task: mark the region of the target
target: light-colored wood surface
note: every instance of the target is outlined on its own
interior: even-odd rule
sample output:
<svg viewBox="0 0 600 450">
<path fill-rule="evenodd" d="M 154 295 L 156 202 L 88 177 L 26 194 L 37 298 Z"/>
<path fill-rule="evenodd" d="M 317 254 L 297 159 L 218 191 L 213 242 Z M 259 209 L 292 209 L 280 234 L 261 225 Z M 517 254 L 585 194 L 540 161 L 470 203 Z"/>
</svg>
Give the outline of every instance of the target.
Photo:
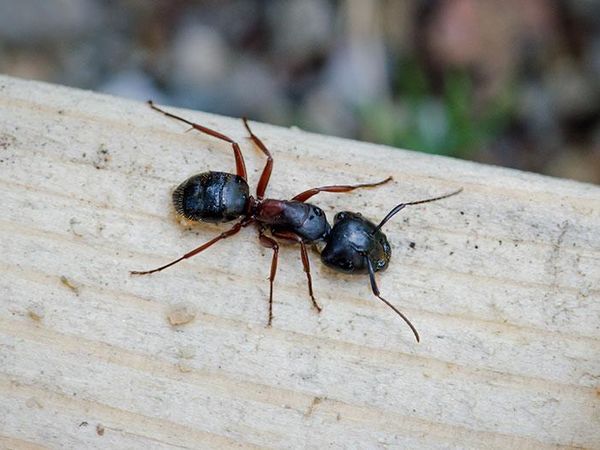
<svg viewBox="0 0 600 450">
<path fill-rule="evenodd" d="M 322 194 L 313 199 L 331 215 L 342 209 L 358 210 L 376 220 L 398 202 L 425 198 L 464 186 L 463 194 L 437 203 L 408 208 L 385 227 L 394 252 L 390 269 L 378 278 L 382 293 L 410 317 L 423 337 L 418 345 L 403 322 L 371 295 L 367 278 L 338 274 L 322 266 L 316 253 L 311 254 L 315 291 L 324 311 L 318 316 L 310 306 L 297 247 L 287 246 L 282 249 L 275 290 L 274 327 L 266 329 L 270 252 L 258 244 L 255 230 L 250 228 L 189 261 L 152 276 L 130 277 L 128 270 L 153 268 L 199 245 L 226 227 L 203 224 L 187 228 L 176 221 L 169 201 L 172 188 L 191 174 L 209 170 L 234 171 L 231 148 L 152 111 L 144 104 L 76 90 L 0 77 L 0 442 L 6 448 L 489 448 L 600 448 L 600 187 L 258 124 L 253 125 L 276 159 L 269 195 L 283 199 L 316 185 L 373 181 L 393 174 L 395 181 L 381 188 L 346 194 Z M 248 141 L 240 120 L 188 111 L 178 113 L 226 133 L 240 142 L 254 187 L 265 159 Z M 168 315 L 184 305 L 195 317 L 188 323 L 173 327 Z"/>
</svg>

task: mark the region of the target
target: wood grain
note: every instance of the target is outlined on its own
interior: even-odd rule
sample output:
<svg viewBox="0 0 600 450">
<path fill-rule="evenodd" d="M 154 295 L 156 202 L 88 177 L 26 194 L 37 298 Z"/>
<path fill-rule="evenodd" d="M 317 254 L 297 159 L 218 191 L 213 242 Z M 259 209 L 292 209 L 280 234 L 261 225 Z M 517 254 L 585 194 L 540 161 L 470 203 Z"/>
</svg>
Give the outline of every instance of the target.
<svg viewBox="0 0 600 450">
<path fill-rule="evenodd" d="M 317 316 L 308 299 L 298 247 L 284 246 L 275 288 L 274 327 L 266 329 L 270 252 L 259 245 L 254 229 L 247 229 L 194 258 L 150 277 L 130 277 L 128 270 L 144 270 L 169 261 L 219 233 L 225 227 L 210 225 L 184 226 L 176 221 L 169 200 L 173 187 L 192 174 L 208 170 L 234 171 L 231 147 L 151 111 L 147 105 L 83 91 L 0 77 L 0 395 L 0 447 L 22 448 L 600 448 L 600 187 L 260 124 L 252 125 L 276 158 L 268 195 L 286 199 L 309 187 L 325 184 L 367 182 L 393 176 L 395 181 L 383 187 L 349 194 L 321 194 L 313 199 L 332 217 L 336 210 L 356 210 L 376 220 L 397 203 L 445 193 L 463 185 L 463 194 L 440 202 L 408 208 L 385 227 L 394 252 L 391 268 L 379 277 L 382 293 L 412 319 L 423 339 L 417 345 L 405 324 L 371 295 L 367 278 L 338 274 L 322 266 L 316 253 L 311 254 L 314 285 L 324 312 Z M 181 110 L 181 115 L 224 132 L 240 142 L 254 187 L 265 159 L 250 143 L 240 120 Z M 168 313 L 183 305 L 196 316 L 191 322 L 173 327 Z"/>
</svg>

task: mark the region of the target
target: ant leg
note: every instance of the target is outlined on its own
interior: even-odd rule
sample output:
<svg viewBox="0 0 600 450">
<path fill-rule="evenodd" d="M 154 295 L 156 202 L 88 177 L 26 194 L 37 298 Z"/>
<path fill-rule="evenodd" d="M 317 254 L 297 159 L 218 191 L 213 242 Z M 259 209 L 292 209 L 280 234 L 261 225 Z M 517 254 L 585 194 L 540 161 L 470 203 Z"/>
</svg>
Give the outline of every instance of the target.
<svg viewBox="0 0 600 450">
<path fill-rule="evenodd" d="M 280 238 L 285 239 L 289 241 L 296 242 L 300 244 L 301 256 L 303 267 L 307 277 L 308 288 L 310 297 L 313 305 L 318 312 L 321 312 L 322 309 L 317 302 L 313 293 L 312 280 L 310 269 L 310 265 L 308 253 L 305 242 L 303 241 L 301 237 L 292 232 L 280 231 L 274 231 L 273 235 Z"/>
<path fill-rule="evenodd" d="M 411 329 L 415 337 L 417 342 L 420 342 L 420 338 L 418 333 L 416 329 L 405 315 L 401 312 L 384 298 L 380 296 L 380 292 L 376 283 L 375 274 L 373 266 L 371 261 L 365 254 L 365 259 L 367 263 L 371 286 L 374 295 L 377 297 L 387 305 L 403 319 Z"/>
<path fill-rule="evenodd" d="M 229 137 L 214 130 L 192 122 L 156 107 L 150 99 L 148 102 L 151 108 L 167 116 L 183 122 L 189 125 L 193 128 L 201 132 L 230 143 L 232 145 L 236 163 L 236 174 L 247 181 L 247 173 L 243 156 L 239 145 Z"/>
<path fill-rule="evenodd" d="M 273 303 L 273 291 L 274 281 L 277 269 L 278 256 L 279 250 L 279 246 L 277 242 L 273 239 L 264 235 L 264 230 L 260 228 L 259 234 L 259 238 L 260 242 L 264 247 L 271 248 L 273 251 L 271 266 L 270 277 L 269 278 L 270 282 L 269 305 L 268 322 L 267 326 L 270 327 L 272 323 L 273 315 L 272 311 Z"/>
<path fill-rule="evenodd" d="M 273 159 L 269 151 L 264 144 L 251 130 L 248 123 L 247 119 L 244 117 L 242 120 L 251 138 L 255 144 L 267 157 L 267 161 L 264 168 L 259 181 L 257 188 L 257 199 L 261 201 L 264 197 L 265 192 L 269 181 L 273 166 Z"/>
<path fill-rule="evenodd" d="M 330 192 L 339 193 L 348 192 L 358 188 L 373 187 L 381 185 L 386 183 L 392 180 L 391 176 L 383 180 L 378 182 L 372 183 L 368 183 L 352 185 L 335 185 L 318 187 L 310 189 L 299 194 L 291 199 L 297 201 L 304 202 L 315 195 L 321 192 Z"/>
<path fill-rule="evenodd" d="M 241 228 L 246 226 L 252 222 L 247 221 L 247 222 L 242 221 L 237 223 L 230 229 L 222 233 L 216 237 L 197 248 L 187 253 L 181 257 L 167 264 L 152 270 L 144 271 L 130 271 L 130 274 L 135 275 L 144 275 L 153 273 L 161 271 L 185 259 L 192 257 L 206 249 L 221 240 L 229 237 L 239 232 Z"/>
</svg>

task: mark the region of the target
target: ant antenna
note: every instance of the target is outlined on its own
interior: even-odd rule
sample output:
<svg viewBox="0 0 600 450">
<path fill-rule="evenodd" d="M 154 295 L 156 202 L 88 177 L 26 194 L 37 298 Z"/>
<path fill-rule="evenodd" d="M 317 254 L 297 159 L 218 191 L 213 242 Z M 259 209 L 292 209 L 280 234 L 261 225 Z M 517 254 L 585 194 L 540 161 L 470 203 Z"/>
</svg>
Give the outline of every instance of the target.
<svg viewBox="0 0 600 450">
<path fill-rule="evenodd" d="M 447 194 L 437 197 L 413 202 L 401 203 L 396 206 L 390 211 L 373 231 L 371 234 L 374 234 L 382 228 L 384 224 L 392 218 L 396 214 L 405 207 L 410 205 L 414 205 L 431 202 L 447 198 L 458 194 L 463 191 L 463 187 L 451 193 Z"/>
<path fill-rule="evenodd" d="M 408 318 L 389 302 L 387 300 L 380 296 L 380 292 L 376 283 L 375 272 L 371 260 L 366 255 L 365 258 L 367 263 L 370 280 L 372 290 L 375 296 L 377 297 L 387 305 L 403 319 L 411 329 L 415 337 L 417 342 L 420 342 L 420 338 L 418 333 L 416 329 L 409 320 Z"/>
</svg>

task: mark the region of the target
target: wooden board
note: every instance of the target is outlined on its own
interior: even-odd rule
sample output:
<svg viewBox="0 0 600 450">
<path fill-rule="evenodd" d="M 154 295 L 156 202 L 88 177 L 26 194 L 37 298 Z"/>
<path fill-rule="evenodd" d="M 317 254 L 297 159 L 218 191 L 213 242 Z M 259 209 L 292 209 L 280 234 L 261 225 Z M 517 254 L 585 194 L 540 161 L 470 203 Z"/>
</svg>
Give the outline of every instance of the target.
<svg viewBox="0 0 600 450">
<path fill-rule="evenodd" d="M 208 170 L 234 171 L 231 147 L 150 110 L 147 105 L 83 91 L 0 77 L 0 417 L 0 445 L 9 448 L 470 448 L 600 448 L 600 187 L 254 123 L 276 160 L 268 195 L 285 199 L 307 188 L 325 184 L 367 182 L 393 175 L 395 181 L 383 187 L 347 194 L 321 194 L 313 199 L 333 218 L 335 210 L 355 210 L 378 220 L 397 203 L 442 194 L 462 186 L 464 193 L 440 202 L 407 208 L 385 227 L 394 252 L 390 269 L 379 277 L 381 293 L 408 315 L 421 333 L 422 343 L 416 344 L 407 326 L 371 294 L 367 278 L 334 273 L 311 254 L 315 291 L 324 311 L 319 316 L 311 307 L 297 247 L 283 247 L 276 281 L 273 328 L 266 328 L 270 251 L 260 246 L 252 227 L 190 260 L 150 277 L 131 277 L 127 271 L 162 265 L 221 232 L 227 225 L 183 226 L 175 219 L 169 197 L 174 186 L 192 174 Z M 227 134 L 240 142 L 249 170 L 251 186 L 255 186 L 265 158 L 250 143 L 240 120 L 183 110 L 178 113 Z M 195 317 L 188 323 L 173 327 L 167 317 L 182 306 Z"/>
</svg>

